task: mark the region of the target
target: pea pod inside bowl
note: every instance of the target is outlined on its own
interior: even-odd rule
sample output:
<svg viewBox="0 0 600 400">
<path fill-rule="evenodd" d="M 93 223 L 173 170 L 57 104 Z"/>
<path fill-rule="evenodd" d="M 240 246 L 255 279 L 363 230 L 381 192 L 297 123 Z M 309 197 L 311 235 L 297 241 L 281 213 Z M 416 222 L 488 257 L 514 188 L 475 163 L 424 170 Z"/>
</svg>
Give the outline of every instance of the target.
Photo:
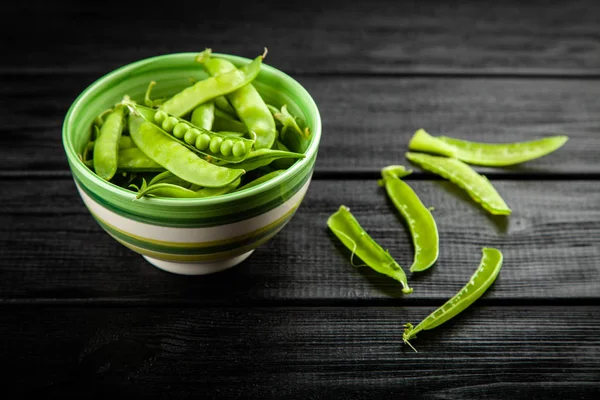
<svg viewBox="0 0 600 400">
<path fill-rule="evenodd" d="M 155 81 L 152 97 L 156 99 L 168 99 L 210 76 L 197 60 L 198 53 L 177 53 L 145 59 L 122 67 L 100 78 L 78 96 L 65 116 L 62 139 L 64 148 L 76 187 L 90 213 L 106 232 L 122 244 L 145 257 L 154 266 L 173 273 L 193 275 L 217 272 L 239 264 L 257 248 L 278 233 L 294 215 L 308 189 L 317 155 L 321 132 L 321 122 L 318 108 L 308 92 L 295 80 L 281 71 L 262 63 L 259 74 L 250 82 L 267 104 L 297 117 L 310 136 L 303 146 L 292 140 L 285 143 L 287 150 L 304 154 L 303 158 L 291 160 L 282 172 L 273 173 L 254 184 L 243 179 L 252 175 L 254 169 L 266 168 L 271 161 L 264 147 L 235 159 L 233 151 L 226 148 L 224 160 L 214 160 L 201 154 L 199 158 L 210 163 L 209 169 L 217 166 L 224 168 L 238 165 L 244 173 L 228 184 L 240 185 L 227 193 L 212 187 L 179 190 L 174 180 L 158 182 L 159 190 L 145 190 L 153 195 L 139 197 L 137 191 L 128 189 L 114 180 L 99 176 L 82 157 L 90 146 L 94 122 L 99 115 L 123 101 L 125 95 L 142 106 L 149 83 Z M 128 146 L 143 144 L 140 138 L 150 140 L 149 147 L 160 137 L 144 132 L 121 143 L 120 155 L 128 156 L 149 151 L 146 147 L 132 148 Z M 187 104 L 189 97 L 182 102 L 173 101 L 163 109 L 171 114 L 191 121 L 194 105 Z M 115 177 L 119 178 L 124 166 L 141 165 L 148 167 L 170 165 L 158 158 L 141 162 L 124 158 L 118 162 Z M 231 55 L 214 53 L 213 57 L 229 61 L 241 70 L 254 60 Z M 223 107 L 215 115 L 215 125 L 230 127 L 245 127 L 243 122 L 228 120 Z M 186 164 L 168 159 L 175 164 L 175 180 L 187 176 Z M 241 133 L 224 133 L 232 144 L 249 142 L 238 138 Z M 204 148 L 197 139 L 198 145 L 181 142 L 190 151 Z M 222 95 L 214 99 L 202 99 L 227 106 Z M 102 156 L 113 147 L 103 142 Z M 207 197 L 190 195 L 202 191 L 213 194 Z M 163 197 L 172 193 L 188 195 L 179 197 Z M 279 134 L 286 132 L 277 121 Z M 274 144 L 271 148 L 274 152 L 282 150 Z M 196 171 L 189 176 L 199 176 Z M 105 141 L 115 139 L 106 136 Z"/>
</svg>

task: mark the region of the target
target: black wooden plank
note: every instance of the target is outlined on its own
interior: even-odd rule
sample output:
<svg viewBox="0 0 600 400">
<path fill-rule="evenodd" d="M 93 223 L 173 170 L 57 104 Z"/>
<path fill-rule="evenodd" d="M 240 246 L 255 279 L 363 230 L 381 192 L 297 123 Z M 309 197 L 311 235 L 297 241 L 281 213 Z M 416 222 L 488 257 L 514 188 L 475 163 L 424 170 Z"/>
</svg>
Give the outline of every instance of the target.
<svg viewBox="0 0 600 400">
<path fill-rule="evenodd" d="M 3 52 L 12 56 L 3 58 L 0 71 L 56 71 L 104 73 L 127 63 L 151 56 L 175 52 L 197 51 L 209 46 L 218 51 L 252 57 L 262 52 L 264 45 L 270 49 L 269 62 L 279 68 L 295 73 L 425 73 L 594 74 L 600 73 L 599 28 L 597 22 L 600 6 L 592 0 L 565 1 L 461 1 L 395 2 L 382 0 L 336 1 L 320 2 L 308 5 L 304 2 L 247 2 L 233 7 L 226 3 L 188 3 L 179 7 L 141 7 L 135 3 L 120 3 L 112 7 L 103 1 L 23 2 L 7 5 L 4 11 L 5 22 L 0 29 Z"/>
<path fill-rule="evenodd" d="M 555 153 L 516 167 L 501 169 L 479 169 L 493 175 L 530 176 L 565 174 L 600 174 L 600 143 L 598 136 L 600 129 L 600 101 L 597 95 L 600 91 L 600 80 L 552 80 L 544 79 L 523 81 L 518 79 L 330 78 L 303 78 L 298 79 L 312 94 L 319 107 L 323 121 L 323 134 L 317 164 L 317 174 L 354 174 L 364 172 L 377 173 L 382 166 L 394 163 L 407 163 L 404 157 L 411 135 L 420 127 L 435 135 L 444 135 L 484 142 L 515 142 L 559 134 L 569 135 L 570 141 Z M 15 99 L 9 106 L 0 108 L 0 118 L 4 121 L 0 130 L 0 171 L 41 171 L 66 170 L 67 166 L 61 139 L 62 122 L 69 105 L 82 90 L 96 78 L 93 74 L 72 77 L 65 75 L 59 78 L 45 75 L 37 77 L 11 76 L 10 81 L 0 85 L 0 98 Z M 65 86 L 64 79 L 71 82 Z"/>
<path fill-rule="evenodd" d="M 476 269 L 484 246 L 496 246 L 504 252 L 505 262 L 501 275 L 487 298 L 497 302 L 597 301 L 600 290 L 600 187 L 587 181 L 560 182 L 498 181 L 493 182 L 515 212 L 509 217 L 491 217 L 464 194 L 449 183 L 437 181 L 409 181 L 426 205 L 435 207 L 434 215 L 440 232 L 441 248 L 439 262 L 428 272 L 409 276 L 414 294 L 403 296 L 396 282 L 367 268 L 353 268 L 348 253 L 326 227 L 326 219 L 342 204 L 349 206 L 365 229 L 404 266 L 410 266 L 413 254 L 410 236 L 376 181 L 314 181 L 296 216 L 279 234 L 242 264 L 228 271 L 205 277 L 177 276 L 160 271 L 107 235 L 89 215 L 70 180 L 2 180 L 0 227 L 0 297 L 6 301 L 35 299 L 58 300 L 80 299 L 103 302 L 225 304 L 305 303 L 320 304 L 325 301 L 378 304 L 429 304 L 445 300 L 458 291 Z"/>
<path fill-rule="evenodd" d="M 84 396 L 92 390 L 104 396 L 132 394 L 154 397 L 184 398 L 194 394 L 202 398 L 320 399 L 341 398 L 364 399 L 388 397 L 393 394 L 429 398 L 461 399 L 500 398 L 562 398 L 593 399 L 600 389 L 600 340 L 596 332 L 600 321 L 600 310 L 596 307 L 484 307 L 476 304 L 461 315 L 434 330 L 420 334 L 413 342 L 419 353 L 402 344 L 401 335 L 405 321 L 417 322 L 432 311 L 432 307 L 269 308 L 40 308 L 0 307 L 0 347 L 3 358 L 10 366 L 3 374 L 3 391 L 25 393 L 38 392 L 48 396 Z"/>
</svg>

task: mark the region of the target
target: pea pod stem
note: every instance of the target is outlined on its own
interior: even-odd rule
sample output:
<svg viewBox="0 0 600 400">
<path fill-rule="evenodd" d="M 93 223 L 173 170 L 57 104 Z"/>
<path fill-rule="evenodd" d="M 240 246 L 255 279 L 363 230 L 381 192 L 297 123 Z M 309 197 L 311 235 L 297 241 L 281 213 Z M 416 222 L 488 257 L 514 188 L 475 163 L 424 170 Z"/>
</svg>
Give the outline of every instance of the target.
<svg viewBox="0 0 600 400">
<path fill-rule="evenodd" d="M 487 143 L 462 140 L 446 136 L 432 136 L 422 129 L 418 129 L 409 143 L 409 150 L 419 151 L 453 157 L 469 164 L 494 167 L 501 167 L 514 165 L 539 158 L 556 151 L 568 141 L 568 136 L 552 136 L 536 140 L 512 143 Z"/>
<path fill-rule="evenodd" d="M 408 184 L 399 178 L 406 176 L 412 172 L 401 166 L 387 166 L 382 171 L 383 180 L 379 183 L 384 186 L 388 196 L 409 226 L 413 242 L 414 250 L 414 260 L 410 270 L 412 272 L 418 272 L 426 270 L 434 264 L 438 257 L 439 253 L 439 237 L 436 223 L 429 209 L 425 207 L 417 195 Z"/>
<path fill-rule="evenodd" d="M 393 258 L 393 257 L 368 235 L 351 213 L 348 207 L 341 205 L 338 210 L 328 218 L 327 225 L 331 230 L 345 246 L 352 251 L 352 258 L 355 254 L 370 267 L 380 273 L 388 276 L 400 282 L 402 286 L 403 293 L 408 294 L 412 293 L 413 289 L 409 287 L 406 275 L 402 268 Z"/>
<path fill-rule="evenodd" d="M 403 335 L 403 341 L 416 351 L 409 341 L 415 338 L 420 331 L 432 329 L 440 325 L 454 317 L 467 308 L 480 297 L 493 283 L 496 279 L 502 266 L 503 260 L 503 256 L 500 250 L 493 248 L 482 248 L 482 258 L 479 266 L 467 283 L 460 291 L 440 307 L 429 315 L 415 327 L 409 323 L 405 324 L 405 329 Z"/>
<path fill-rule="evenodd" d="M 469 194 L 471 198 L 481 205 L 485 210 L 494 215 L 511 215 L 511 210 L 507 205 L 488 179 L 484 176 L 479 174 L 468 165 L 458 159 L 436 156 L 420 153 L 407 152 L 406 157 L 412 162 L 420 166 L 424 169 L 439 175 L 449 180 L 463 189 Z"/>
</svg>

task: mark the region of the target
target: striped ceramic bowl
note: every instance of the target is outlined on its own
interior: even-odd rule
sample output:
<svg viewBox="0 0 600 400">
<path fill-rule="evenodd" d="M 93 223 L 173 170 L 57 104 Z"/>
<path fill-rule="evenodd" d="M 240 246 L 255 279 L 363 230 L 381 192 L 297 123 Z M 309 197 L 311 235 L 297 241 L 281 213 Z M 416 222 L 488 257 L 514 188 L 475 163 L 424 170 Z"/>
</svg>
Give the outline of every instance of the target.
<svg viewBox="0 0 600 400">
<path fill-rule="evenodd" d="M 149 82 L 153 80 L 159 82 L 152 94 L 156 98 L 172 94 L 188 86 L 195 80 L 207 78 L 203 70 L 194 60 L 196 53 L 179 53 L 150 58 L 127 65 L 104 76 L 83 91 L 68 110 L 63 127 L 63 144 L 76 186 L 86 207 L 104 230 L 123 245 L 140 254 L 156 267 L 179 274 L 205 274 L 224 270 L 242 262 L 258 247 L 278 233 L 293 216 L 307 192 L 315 163 L 321 132 L 321 122 L 317 106 L 307 91 L 296 81 L 287 75 L 267 65 L 263 65 L 260 73 L 253 83 L 266 101 L 277 106 L 286 104 L 291 112 L 303 119 L 312 133 L 312 141 L 306 153 L 306 158 L 298 161 L 284 173 L 269 181 L 251 188 L 218 197 L 201 199 L 135 198 L 135 194 L 100 178 L 88 169 L 78 157 L 89 139 L 91 123 L 96 116 L 122 99 L 125 93 L 136 99 L 142 98 Z M 217 54 L 228 59 L 238 66 L 252 61 L 246 58 Z"/>
</svg>

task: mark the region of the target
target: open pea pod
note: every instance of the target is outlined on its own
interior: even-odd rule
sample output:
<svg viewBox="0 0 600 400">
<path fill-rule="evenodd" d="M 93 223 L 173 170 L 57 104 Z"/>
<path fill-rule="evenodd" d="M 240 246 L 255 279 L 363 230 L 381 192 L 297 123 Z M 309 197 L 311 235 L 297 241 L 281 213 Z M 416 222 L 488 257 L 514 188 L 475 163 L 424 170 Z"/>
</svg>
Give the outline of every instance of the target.
<svg viewBox="0 0 600 400">
<path fill-rule="evenodd" d="M 135 144 L 146 156 L 185 181 L 204 187 L 219 188 L 230 184 L 246 172 L 242 168 L 227 168 L 213 164 L 200 157 L 186 146 L 183 145 L 154 124 L 143 118 L 140 113 L 129 113 L 129 126 L 130 134 Z"/>
<path fill-rule="evenodd" d="M 231 165 L 231 167 L 240 168 L 249 171 L 268 165 L 276 160 L 285 159 L 301 159 L 306 157 L 305 154 L 269 149 L 259 149 L 250 153 L 243 162 L 238 163 Z"/>
<path fill-rule="evenodd" d="M 213 159 L 229 163 L 238 163 L 246 159 L 251 151 L 254 141 L 243 137 L 235 137 L 222 134 L 201 128 L 181 118 L 176 117 L 160 110 L 156 110 L 130 102 L 124 101 L 130 108 L 148 122 L 153 124 L 165 134 L 192 151 L 202 155 L 206 158 Z"/>
</svg>

